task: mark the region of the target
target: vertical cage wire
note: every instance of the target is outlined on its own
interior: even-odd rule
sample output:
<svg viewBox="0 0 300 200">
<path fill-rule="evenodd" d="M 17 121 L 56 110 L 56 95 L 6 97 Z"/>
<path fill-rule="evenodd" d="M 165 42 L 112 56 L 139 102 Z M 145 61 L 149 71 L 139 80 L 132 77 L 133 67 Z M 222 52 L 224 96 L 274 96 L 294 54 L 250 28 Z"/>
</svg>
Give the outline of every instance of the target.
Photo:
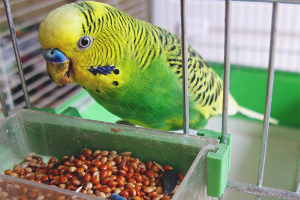
<svg viewBox="0 0 300 200">
<path fill-rule="evenodd" d="M 183 67 L 182 71 L 183 75 L 183 99 L 184 111 L 183 109 L 184 117 L 184 122 L 183 120 L 184 127 L 183 125 L 184 134 L 189 134 L 189 107 L 188 88 L 188 65 L 187 44 L 186 25 L 186 2 L 185 0 L 181 0 L 181 27 L 182 47 L 182 59 Z"/>
<path fill-rule="evenodd" d="M 223 95 L 222 116 L 222 142 L 227 145 L 227 135 L 228 115 L 228 104 L 229 88 L 230 68 L 230 44 L 231 40 L 230 39 L 231 29 L 230 24 L 231 26 L 230 19 L 230 8 L 231 0 L 226 0 L 225 3 L 225 34 L 224 41 L 225 39 L 224 52 L 224 70 L 223 91 Z M 220 200 L 224 200 L 224 195 L 223 193 L 219 199 Z"/>
<path fill-rule="evenodd" d="M 2 82 L 0 82 L 0 98 L 3 111 L 5 118 L 8 117 L 8 113 L 7 106 L 5 102 L 5 98 L 3 92 L 2 86 Z"/>
<path fill-rule="evenodd" d="M 4 0 L 5 9 L 7 17 L 7 19 L 11 35 L 12 39 L 13 47 L 18 68 L 21 81 L 22 89 L 23 91 L 26 104 L 27 109 L 31 109 L 31 107 L 26 83 L 24 75 L 24 70 L 23 72 L 22 64 L 19 52 L 18 44 L 17 42 L 15 30 L 10 7 L 9 0 Z"/>
<path fill-rule="evenodd" d="M 275 55 L 276 40 L 277 22 L 277 18 L 278 4 L 276 1 L 273 5 L 272 15 L 271 36 L 270 40 L 269 61 L 268 77 L 267 86 L 267 90 L 265 108 L 263 124 L 263 131 L 261 149 L 259 165 L 258 179 L 257 184 L 260 188 L 262 186 L 264 171 L 266 155 L 267 145 L 269 126 L 270 115 L 271 109 L 272 97 L 273 89 L 274 75 L 275 67 L 274 69 Z M 260 196 L 256 194 L 256 200 L 260 200 Z"/>
<path fill-rule="evenodd" d="M 296 193 L 300 193 L 300 157 L 299 155 L 299 159 L 298 168 L 297 175 L 296 179 L 295 190 Z"/>
<path fill-rule="evenodd" d="M 224 56 L 224 72 L 223 89 L 223 93 L 222 122 L 222 142 L 227 145 L 227 135 L 228 107 L 229 86 L 230 70 L 230 36 L 231 32 L 230 25 L 231 27 L 230 18 L 230 8 L 231 0 L 226 0 L 225 5 L 225 37 Z"/>
</svg>

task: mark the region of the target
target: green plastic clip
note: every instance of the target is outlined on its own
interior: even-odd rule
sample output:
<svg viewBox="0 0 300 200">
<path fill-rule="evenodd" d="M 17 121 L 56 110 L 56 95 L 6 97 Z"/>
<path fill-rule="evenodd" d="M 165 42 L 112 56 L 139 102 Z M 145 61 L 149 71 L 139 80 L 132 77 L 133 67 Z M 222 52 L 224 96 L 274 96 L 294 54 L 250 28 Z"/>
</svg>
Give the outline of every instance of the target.
<svg viewBox="0 0 300 200">
<path fill-rule="evenodd" d="M 77 109 L 73 107 L 69 107 L 60 113 L 57 112 L 55 108 L 50 108 L 44 107 L 42 108 L 32 107 L 33 111 L 34 110 L 45 112 L 51 113 L 64 115 L 67 116 L 82 118 L 80 114 Z"/>
<path fill-rule="evenodd" d="M 220 143 L 218 148 L 216 152 L 209 152 L 207 156 L 207 195 L 209 196 L 218 198 L 223 194 L 227 184 L 227 176 L 230 168 L 230 164 L 231 142 L 231 134 L 227 134 L 227 145 Z M 205 130 L 200 129 L 199 131 L 198 129 L 198 135 L 205 137 L 214 138 L 220 139 L 221 142 L 221 134 L 220 132 L 216 132 L 212 130 Z"/>
<path fill-rule="evenodd" d="M 82 118 L 80 114 L 76 108 L 72 107 L 68 107 L 68 108 L 59 114 L 69 116 L 75 117 Z"/>
</svg>

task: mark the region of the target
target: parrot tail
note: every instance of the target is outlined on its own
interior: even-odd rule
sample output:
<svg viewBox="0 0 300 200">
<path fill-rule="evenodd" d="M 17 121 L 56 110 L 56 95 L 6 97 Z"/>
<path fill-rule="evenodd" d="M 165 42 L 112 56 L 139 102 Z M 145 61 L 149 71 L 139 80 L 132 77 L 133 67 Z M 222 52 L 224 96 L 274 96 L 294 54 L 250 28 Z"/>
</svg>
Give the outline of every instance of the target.
<svg viewBox="0 0 300 200">
<path fill-rule="evenodd" d="M 263 121 L 264 117 L 264 115 L 251 110 L 240 106 L 238 106 L 238 112 L 250 118 L 257 119 Z M 276 119 L 270 117 L 270 123 L 277 125 L 278 125 L 279 121 Z"/>
</svg>

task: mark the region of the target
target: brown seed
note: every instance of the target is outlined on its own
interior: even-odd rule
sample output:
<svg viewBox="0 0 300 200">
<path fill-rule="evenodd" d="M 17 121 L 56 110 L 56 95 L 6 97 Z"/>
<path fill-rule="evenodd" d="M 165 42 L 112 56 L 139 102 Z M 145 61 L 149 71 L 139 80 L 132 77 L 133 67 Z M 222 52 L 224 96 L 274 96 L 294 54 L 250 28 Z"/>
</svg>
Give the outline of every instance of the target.
<svg viewBox="0 0 300 200">
<path fill-rule="evenodd" d="M 68 171 L 72 173 L 72 172 L 76 171 L 77 167 L 73 166 L 72 166 L 68 168 Z"/>
<path fill-rule="evenodd" d="M 103 156 L 107 156 L 109 153 L 109 151 L 102 151 L 101 154 Z"/>
<path fill-rule="evenodd" d="M 29 156 L 25 156 L 25 160 L 27 161 L 31 161 L 33 159 L 32 156 L 31 156 L 27 155 Z"/>
<path fill-rule="evenodd" d="M 72 183 L 73 185 L 77 186 L 81 185 L 81 181 L 79 180 L 73 180 Z"/>
<path fill-rule="evenodd" d="M 133 154 L 131 153 L 133 152 L 126 151 L 118 154 L 121 156 L 125 156 Z"/>
<path fill-rule="evenodd" d="M 6 169 L 8 170 L 4 170 L 6 171 L 4 172 L 6 175 L 10 175 L 12 172 L 12 170 L 10 169 Z"/>
<path fill-rule="evenodd" d="M 59 184 L 59 188 L 65 189 L 67 187 L 66 184 Z"/>
<path fill-rule="evenodd" d="M 94 150 L 93 157 L 94 157 L 102 152 L 100 150 L 96 150 L 95 152 Z"/>
<path fill-rule="evenodd" d="M 17 177 L 18 179 L 19 175 L 17 173 L 13 172 L 9 174 L 9 175 L 13 177 Z"/>
<path fill-rule="evenodd" d="M 163 188 L 160 186 L 156 188 L 156 192 L 160 194 L 163 194 L 164 192 Z"/>
<path fill-rule="evenodd" d="M 56 158 L 50 158 L 48 163 L 50 164 L 51 163 L 56 163 Z"/>
<path fill-rule="evenodd" d="M 82 164 L 81 167 L 85 170 L 89 169 L 87 168 L 89 167 L 85 164 Z"/>
<path fill-rule="evenodd" d="M 106 197 L 105 193 L 104 192 L 100 192 L 98 189 L 98 193 L 96 190 L 96 194 L 95 192 L 96 196 L 97 196 L 105 199 Z"/>
<path fill-rule="evenodd" d="M 142 190 L 146 193 L 150 193 L 153 192 L 153 188 L 151 187 L 146 187 Z"/>
<path fill-rule="evenodd" d="M 132 183 L 128 183 L 124 186 L 128 189 L 136 188 L 134 187 L 136 186 Z"/>
</svg>

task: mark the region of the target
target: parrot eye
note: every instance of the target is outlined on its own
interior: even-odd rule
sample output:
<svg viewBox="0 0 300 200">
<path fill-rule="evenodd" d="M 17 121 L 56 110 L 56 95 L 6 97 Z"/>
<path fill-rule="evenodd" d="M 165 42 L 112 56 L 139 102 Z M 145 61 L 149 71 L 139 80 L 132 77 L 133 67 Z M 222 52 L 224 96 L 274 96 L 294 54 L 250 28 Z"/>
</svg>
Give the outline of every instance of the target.
<svg viewBox="0 0 300 200">
<path fill-rule="evenodd" d="M 91 46 L 93 39 L 92 37 L 88 36 L 82 36 L 79 40 L 77 44 L 78 48 L 82 50 L 84 50 Z"/>
</svg>

